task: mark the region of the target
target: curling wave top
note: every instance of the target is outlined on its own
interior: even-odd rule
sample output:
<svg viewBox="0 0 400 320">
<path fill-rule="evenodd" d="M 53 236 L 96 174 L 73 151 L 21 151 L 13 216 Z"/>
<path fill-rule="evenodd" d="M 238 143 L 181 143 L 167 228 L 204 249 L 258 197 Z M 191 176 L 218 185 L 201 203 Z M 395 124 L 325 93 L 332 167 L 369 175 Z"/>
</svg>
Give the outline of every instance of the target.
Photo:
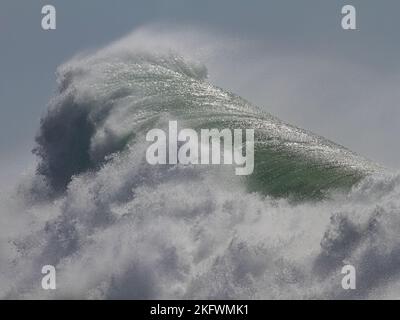
<svg viewBox="0 0 400 320">
<path fill-rule="evenodd" d="M 378 166 L 344 148 L 321 137 L 285 123 L 254 106 L 237 95 L 214 86 L 207 81 L 207 71 L 205 66 L 185 59 L 173 52 L 155 53 L 125 48 L 120 50 L 110 49 L 91 55 L 77 58 L 59 68 L 58 73 L 59 91 L 51 103 L 50 109 L 42 121 L 35 152 L 42 160 L 37 171 L 44 176 L 55 192 L 63 192 L 73 176 L 89 170 L 96 170 L 113 154 L 122 151 L 138 142 L 149 129 L 156 127 L 165 127 L 168 119 L 180 121 L 184 126 L 196 129 L 205 128 L 228 128 L 255 129 L 255 171 L 245 182 L 249 191 L 256 191 L 268 195 L 298 199 L 322 198 L 332 189 L 348 189 L 366 175 L 379 170 Z"/>
</svg>

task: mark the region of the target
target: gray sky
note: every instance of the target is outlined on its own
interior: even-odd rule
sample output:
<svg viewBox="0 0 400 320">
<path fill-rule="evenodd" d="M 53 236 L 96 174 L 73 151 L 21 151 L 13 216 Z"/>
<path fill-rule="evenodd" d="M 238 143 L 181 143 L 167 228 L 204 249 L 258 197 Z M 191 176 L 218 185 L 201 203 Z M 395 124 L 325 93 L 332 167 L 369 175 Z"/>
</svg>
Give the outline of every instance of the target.
<svg viewBox="0 0 400 320">
<path fill-rule="evenodd" d="M 246 44 L 236 52 L 225 51 L 211 61 L 209 68 L 211 81 L 228 90 L 235 92 L 283 119 L 327 137 L 374 160 L 394 168 L 400 168 L 400 150 L 398 146 L 400 111 L 398 104 L 400 92 L 397 88 L 400 80 L 399 62 L 400 46 L 398 39 L 400 2 L 395 0 L 354 0 L 342 1 L 300 0 L 255 0 L 251 1 L 223 0 L 190 1 L 186 0 L 148 0 L 144 1 L 124 0 L 50 0 L 46 1 L 2 0 L 0 6 L 0 178 L 2 186 L 33 161 L 30 152 L 39 121 L 55 88 L 55 70 L 58 65 L 80 51 L 105 45 L 141 26 L 164 23 L 180 28 L 204 28 Z M 345 31 L 340 28 L 341 6 L 352 3 L 357 9 L 357 31 Z M 41 30 L 41 7 L 46 4 L 53 4 L 57 10 L 57 30 L 48 32 Z"/>
</svg>

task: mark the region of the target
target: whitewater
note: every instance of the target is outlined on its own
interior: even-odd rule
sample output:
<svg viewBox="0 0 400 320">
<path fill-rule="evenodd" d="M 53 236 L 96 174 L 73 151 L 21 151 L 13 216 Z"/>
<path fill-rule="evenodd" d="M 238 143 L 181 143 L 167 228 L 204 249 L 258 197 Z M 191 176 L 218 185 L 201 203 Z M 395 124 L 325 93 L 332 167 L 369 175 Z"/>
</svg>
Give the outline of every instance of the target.
<svg viewBox="0 0 400 320">
<path fill-rule="evenodd" d="M 322 137 L 284 122 L 240 97 L 209 82 L 207 66 L 167 45 L 149 44 L 149 34 L 140 31 L 99 50 L 78 54 L 57 69 L 57 91 L 41 121 L 33 151 L 38 157 L 38 166 L 20 182 L 15 190 L 1 193 L 0 232 L 0 298 L 32 299 L 284 299 L 366 299 L 397 298 L 400 293 L 400 217 L 400 175 Z M 153 128 L 166 128 L 170 120 L 177 121 L 186 129 L 235 128 L 255 130 L 255 170 L 249 177 L 235 176 L 233 166 L 149 165 L 146 161 L 146 133 Z M 45 291 L 40 287 L 42 265 L 55 265 L 57 272 L 57 290 Z M 343 290 L 341 268 L 346 264 L 354 265 L 357 271 L 357 290 Z"/>
</svg>

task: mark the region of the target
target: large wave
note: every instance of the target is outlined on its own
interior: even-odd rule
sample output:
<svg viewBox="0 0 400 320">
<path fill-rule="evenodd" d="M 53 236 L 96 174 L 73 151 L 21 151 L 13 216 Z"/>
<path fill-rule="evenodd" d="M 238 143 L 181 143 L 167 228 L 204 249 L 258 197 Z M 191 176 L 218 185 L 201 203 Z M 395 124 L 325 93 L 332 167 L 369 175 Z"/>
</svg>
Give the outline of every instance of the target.
<svg viewBox="0 0 400 320">
<path fill-rule="evenodd" d="M 40 160 L 36 172 L 22 183 L 12 197 L 2 196 L 2 216 L 0 296 L 4 298 L 273 298 L 367 298 L 396 297 L 400 284 L 398 280 L 400 243 L 397 236 L 400 227 L 398 194 L 400 177 L 361 157 L 345 148 L 309 132 L 287 124 L 259 109 L 240 97 L 208 83 L 206 66 L 174 51 L 138 41 L 144 37 L 136 33 L 99 51 L 77 56 L 58 68 L 58 90 L 42 120 L 34 151 Z M 168 120 L 177 120 L 181 127 L 200 128 L 255 128 L 255 172 L 247 178 L 236 177 L 232 166 L 150 166 L 145 162 L 146 132 L 153 127 L 166 128 Z M 48 292 L 40 288 L 41 267 L 48 264 L 57 266 L 57 290 Z M 344 291 L 341 287 L 341 267 L 348 262 L 357 269 L 357 290 Z"/>
</svg>

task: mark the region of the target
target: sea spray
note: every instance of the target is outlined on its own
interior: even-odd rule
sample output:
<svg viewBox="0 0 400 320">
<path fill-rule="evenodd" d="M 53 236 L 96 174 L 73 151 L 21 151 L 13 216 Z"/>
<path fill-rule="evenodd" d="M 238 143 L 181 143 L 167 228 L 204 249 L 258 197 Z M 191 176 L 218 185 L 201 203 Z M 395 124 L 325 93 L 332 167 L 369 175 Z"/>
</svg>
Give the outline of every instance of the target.
<svg viewBox="0 0 400 320">
<path fill-rule="evenodd" d="M 244 298 L 398 298 L 399 285 L 400 175 L 384 172 L 379 166 L 328 140 L 285 123 L 255 107 L 245 100 L 206 81 L 206 67 L 186 57 L 149 48 L 150 35 L 139 32 L 95 53 L 79 56 L 64 64 L 58 70 L 59 89 L 41 123 L 35 151 L 40 161 L 38 168 L 22 182 L 17 192 L 2 196 L 0 297 L 5 298 L 74 298 L 97 299 L 130 298 Z M 146 150 L 145 135 L 152 128 L 167 128 L 169 121 L 178 119 L 184 128 L 208 128 L 255 129 L 255 169 L 249 178 L 237 177 L 223 166 L 150 166 L 145 159 Z M 53 265 L 57 273 L 57 290 L 45 291 L 40 286 L 40 271 L 44 265 Z M 357 290 L 343 291 L 341 270 L 344 264 L 352 264 L 357 270 Z"/>
</svg>

